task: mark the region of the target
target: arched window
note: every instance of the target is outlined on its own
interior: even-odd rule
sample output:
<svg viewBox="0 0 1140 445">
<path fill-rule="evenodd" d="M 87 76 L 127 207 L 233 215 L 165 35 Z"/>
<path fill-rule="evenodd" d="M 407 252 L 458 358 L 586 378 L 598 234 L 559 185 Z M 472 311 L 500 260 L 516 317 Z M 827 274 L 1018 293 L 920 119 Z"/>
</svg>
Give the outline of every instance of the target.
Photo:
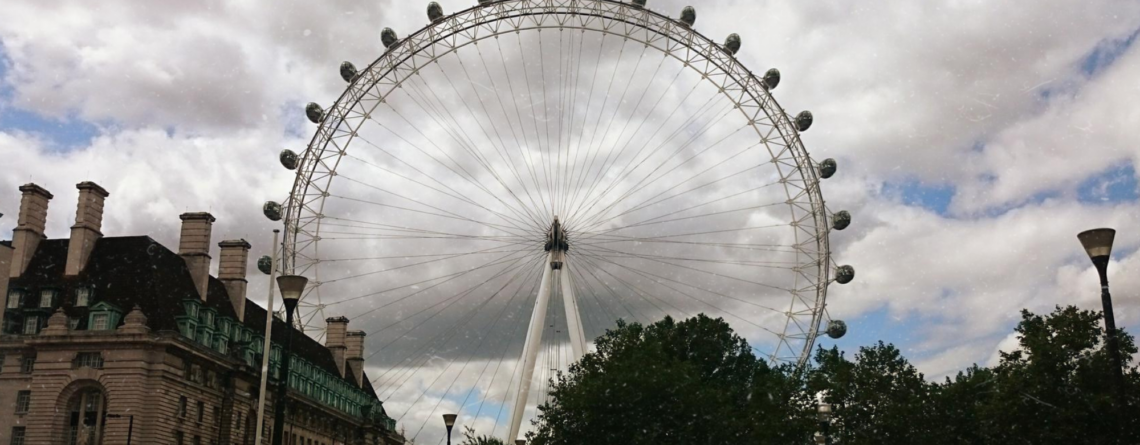
<svg viewBox="0 0 1140 445">
<path fill-rule="evenodd" d="M 96 388 L 89 388 L 78 391 L 68 402 L 67 421 L 67 445 L 97 445 L 102 444 L 103 424 L 106 402 L 103 392 Z"/>
</svg>

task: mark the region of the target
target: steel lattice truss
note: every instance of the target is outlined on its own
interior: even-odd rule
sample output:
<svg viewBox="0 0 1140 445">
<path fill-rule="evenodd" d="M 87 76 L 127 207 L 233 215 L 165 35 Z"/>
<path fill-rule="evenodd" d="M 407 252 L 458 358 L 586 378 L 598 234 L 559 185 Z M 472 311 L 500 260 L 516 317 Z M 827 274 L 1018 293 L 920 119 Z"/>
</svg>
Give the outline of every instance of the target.
<svg viewBox="0 0 1140 445">
<path fill-rule="evenodd" d="M 767 151 L 783 185 L 796 234 L 794 248 L 799 256 L 796 283 L 787 312 L 784 333 L 778 333 L 780 346 L 767 357 L 774 361 L 805 364 L 826 314 L 825 306 L 828 284 L 833 281 L 828 247 L 829 217 L 820 189 L 819 170 L 805 149 L 794 124 L 762 82 L 720 45 L 680 22 L 650 10 L 609 0 L 518 0 L 487 3 L 447 16 L 390 46 L 383 55 L 361 71 L 344 93 L 326 110 L 324 118 L 298 163 L 296 180 L 285 209 L 284 271 L 309 276 L 313 280 L 303 301 L 312 318 L 323 319 L 320 275 L 322 222 L 331 183 L 363 125 L 386 99 L 418 72 L 463 47 L 506 34 L 535 30 L 598 32 L 638 42 L 680 62 L 717 88 L 746 120 Z"/>
</svg>

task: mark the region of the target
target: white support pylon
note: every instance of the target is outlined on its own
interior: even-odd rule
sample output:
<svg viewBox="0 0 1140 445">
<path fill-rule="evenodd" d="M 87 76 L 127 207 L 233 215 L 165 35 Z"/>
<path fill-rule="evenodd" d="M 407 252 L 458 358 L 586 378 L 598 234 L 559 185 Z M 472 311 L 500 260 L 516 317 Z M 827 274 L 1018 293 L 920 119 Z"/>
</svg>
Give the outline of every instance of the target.
<svg viewBox="0 0 1140 445">
<path fill-rule="evenodd" d="M 548 254 L 548 260 L 545 264 L 526 340 L 524 345 L 522 375 L 520 379 L 520 385 L 513 408 L 508 440 L 512 441 L 518 438 L 519 433 L 536 361 L 542 338 L 542 332 L 545 326 L 545 318 L 550 297 L 552 284 L 552 267 L 551 262 L 554 258 L 554 251 Z"/>
<path fill-rule="evenodd" d="M 561 284 L 562 295 L 573 356 L 571 361 L 576 362 L 587 352 L 586 347 L 586 341 L 579 309 L 573 289 L 569 272 L 568 265 L 564 264 L 562 268 L 559 272 Z"/>
</svg>

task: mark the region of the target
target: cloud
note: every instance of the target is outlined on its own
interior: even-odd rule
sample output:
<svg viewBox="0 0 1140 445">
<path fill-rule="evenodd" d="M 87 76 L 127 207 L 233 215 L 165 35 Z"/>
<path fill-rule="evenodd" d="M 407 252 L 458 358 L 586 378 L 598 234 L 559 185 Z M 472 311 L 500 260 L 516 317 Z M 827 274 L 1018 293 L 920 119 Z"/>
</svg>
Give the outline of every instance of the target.
<svg viewBox="0 0 1140 445">
<path fill-rule="evenodd" d="M 1140 50 L 1123 42 L 1140 27 L 1138 3 L 1052 1 L 1029 8 L 1017 4 L 901 2 L 873 7 L 791 2 L 721 1 L 700 5 L 696 30 L 715 37 L 738 31 L 745 41 L 738 58 L 755 72 L 778 66 L 785 76 L 774 95 L 789 112 L 812 109 L 817 122 L 803 137 L 814 158 L 837 157 L 841 170 L 822 185 L 829 208 L 851 210 L 855 223 L 830 239 L 835 260 L 857 267 L 855 283 L 830 288 L 829 314 L 849 320 L 879 310 L 920 321 L 886 341 L 901 343 L 930 378 L 974 363 L 993 364 L 996 350 L 1011 347 L 1010 331 L 1022 307 L 1044 313 L 1058 303 L 1100 308 L 1094 275 L 1073 235 L 1092 226 L 1121 227 L 1111 271 L 1119 325 L 1140 326 L 1138 235 L 1124 230 L 1139 215 L 1135 200 L 1082 203 L 1076 188 L 1091 177 L 1136 162 L 1140 141 L 1127 124 L 1140 120 L 1132 103 L 1140 70 Z M 487 195 L 521 192 L 549 174 L 527 169 L 543 166 L 543 150 L 562 143 L 589 147 L 663 145 L 691 154 L 731 132 L 732 116 L 701 134 L 701 124 L 722 110 L 702 107 L 705 95 L 685 96 L 694 79 L 667 84 L 680 65 L 670 61 L 655 75 L 656 58 L 633 66 L 636 45 L 607 45 L 604 58 L 588 45 L 581 60 L 568 40 L 555 54 L 555 33 L 543 31 L 543 42 L 507 36 L 478 47 L 487 56 L 505 55 L 507 67 L 486 66 L 474 47 L 460 53 L 470 78 L 453 61 L 424 69 L 381 113 L 364 129 L 332 192 L 326 213 L 346 220 L 326 246 L 324 280 L 373 273 L 375 281 L 347 280 L 321 289 L 329 303 L 390 289 L 382 295 L 329 306 L 327 312 L 352 314 L 354 328 L 369 331 L 370 374 L 393 376 L 410 363 L 423 363 L 387 402 L 391 414 L 407 411 L 404 428 L 426 426 L 421 439 L 438 440 L 440 410 L 459 410 L 463 393 L 501 398 L 504 368 L 495 383 L 457 368 L 478 369 L 503 357 L 518 358 L 533 291 L 502 274 L 515 257 L 472 256 L 392 270 L 432 258 L 418 256 L 499 246 L 490 236 L 542 237 L 513 199 L 493 200 Z M 49 237 L 67 236 L 78 181 L 94 179 L 110 191 L 104 232 L 110 235 L 150 234 L 167 246 L 176 245 L 179 212 L 208 210 L 218 216 L 215 239 L 245 237 L 266 254 L 270 224 L 259 212 L 263 200 L 284 200 L 293 179 L 275 160 L 280 149 L 303 150 L 314 129 L 300 114 L 309 100 L 327 106 L 345 88 L 335 69 L 345 59 L 362 68 L 382 53 L 378 30 L 390 25 L 403 37 L 425 24 L 424 5 L 412 2 L 262 4 L 74 1 L 48 4 L 9 2 L 0 5 L 1 107 L 97 128 L 89 143 L 63 149 L 14 122 L 0 122 L 0 193 L 0 232 L 13 228 L 18 184 L 36 181 L 56 194 L 49 213 Z M 639 247 L 642 258 L 620 260 L 625 267 L 604 265 L 601 247 L 622 244 L 613 239 L 591 250 L 593 265 L 576 272 L 587 330 L 597 335 L 616 317 L 650 320 L 669 312 L 720 314 L 758 346 L 772 341 L 764 292 L 734 276 L 766 284 L 785 277 L 767 268 L 743 270 L 735 248 L 702 251 L 679 244 Z M 725 187 L 693 188 L 756 160 L 751 153 L 735 159 L 700 157 L 628 198 L 648 206 L 606 222 L 611 227 L 648 222 L 618 235 L 688 233 L 730 224 L 733 219 L 675 220 L 741 205 L 745 198 L 685 212 L 687 205 L 770 181 L 770 172 Z M 618 167 L 576 177 L 585 185 L 600 177 L 599 190 L 579 192 L 579 215 L 630 187 Z M 904 201 L 884 183 L 940 187 L 954 194 L 947 212 L 937 213 Z M 553 75 L 576 75 L 578 107 L 568 106 L 565 93 L 505 94 L 504 89 L 537 90 L 536 72 L 550 85 L 566 85 Z M 479 236 L 482 241 L 382 239 L 376 235 L 425 229 Z M 787 244 L 780 235 L 709 235 L 719 243 Z M 741 220 L 760 226 L 786 218 L 772 209 L 756 209 Z M 1107 45 L 1119 49 L 1119 56 L 1088 71 L 1085 59 Z M 550 50 L 546 58 L 517 59 L 514 45 Z M 649 8 L 677 17 L 682 1 L 652 1 Z M 448 284 L 415 282 L 453 271 L 471 271 Z M 756 203 L 774 202 L 776 195 L 762 188 L 742 196 Z M 670 257 L 702 260 L 684 264 L 722 276 L 661 264 Z M 251 278 L 250 297 L 260 301 L 267 290 L 261 277 Z M 474 1 L 446 1 L 446 12 L 472 7 Z M 548 320 L 564 323 L 556 297 Z M 643 178 L 664 158 L 647 156 Z M 570 61 L 603 73 L 571 72 Z M 636 108 L 644 83 L 655 87 Z M 781 261 L 781 252 L 770 252 L 758 261 Z M 673 121 L 667 116 L 675 104 L 683 111 Z M 456 154 L 452 161 L 432 161 L 442 153 Z M 647 116 L 642 134 L 632 127 Z"/>
</svg>

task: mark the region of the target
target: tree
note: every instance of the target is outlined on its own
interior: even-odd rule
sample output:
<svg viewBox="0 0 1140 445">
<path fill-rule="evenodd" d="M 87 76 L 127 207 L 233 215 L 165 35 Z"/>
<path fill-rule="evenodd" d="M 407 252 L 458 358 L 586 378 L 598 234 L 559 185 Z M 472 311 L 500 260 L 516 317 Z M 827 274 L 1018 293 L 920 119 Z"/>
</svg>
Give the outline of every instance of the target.
<svg viewBox="0 0 1140 445">
<path fill-rule="evenodd" d="M 808 371 L 806 387 L 808 394 L 821 396 L 834 407 L 832 436 L 842 444 L 880 444 L 927 443 L 934 431 L 934 409 L 931 404 L 931 385 L 925 381 L 923 375 L 903 357 L 897 347 L 880 342 L 874 346 L 860 348 L 854 362 L 848 361 L 843 353 L 836 348 L 818 350 L 815 358 L 816 366 Z"/>
<path fill-rule="evenodd" d="M 702 315 L 679 322 L 668 317 L 649 326 L 619 322 L 616 329 L 608 331 L 596 341 L 597 352 L 587 354 L 564 375 L 559 375 L 552 386 L 550 402 L 542 406 L 535 423 L 539 428 L 528 436 L 534 445 L 602 444 L 617 443 L 634 445 L 670 443 L 691 444 L 803 444 L 809 436 L 814 424 L 804 415 L 814 406 L 795 381 L 789 378 L 789 368 L 774 369 L 755 357 L 746 341 L 736 335 L 722 319 L 713 319 Z"/>
<path fill-rule="evenodd" d="M 540 408 L 537 431 L 529 436 L 535 445 L 680 443 L 687 444 L 803 444 L 817 430 L 816 401 L 820 397 L 835 406 L 831 432 L 835 445 L 890 444 L 963 445 L 970 444 L 1140 444 L 1140 372 L 1130 362 L 1137 349 L 1132 336 L 1118 331 L 1119 344 L 1127 366 L 1123 392 L 1117 389 L 1099 312 L 1060 307 L 1043 317 L 1024 310 L 1016 328 L 1021 349 L 1001 353 L 1001 363 L 991 369 L 975 365 L 942 382 L 928 382 L 894 345 L 880 343 L 859 349 L 851 361 L 839 348 L 818 349 L 813 363 L 804 371 L 788 365 L 773 368 L 754 356 L 746 341 L 735 335 L 723 320 L 700 316 L 676 323 L 671 317 L 648 326 L 621 323 L 596 341 L 597 352 L 588 354 L 554 383 L 550 402 Z"/>
<path fill-rule="evenodd" d="M 932 443 L 950 445 L 960 445 L 992 443 L 988 435 L 990 428 L 982 428 L 991 421 L 983 416 L 988 401 L 994 394 L 995 376 L 993 370 L 975 365 L 961 371 L 952 379 L 947 377 L 944 382 L 932 387 L 932 404 L 934 408 L 936 440 Z"/>
<path fill-rule="evenodd" d="M 1026 444 L 1103 444 L 1134 443 L 1140 436 L 1137 397 L 1140 377 L 1134 367 L 1126 373 L 1126 387 L 1122 394 L 1115 389 L 1111 361 L 1105 344 L 1106 334 L 1101 328 L 1101 313 L 1071 307 L 1057 307 L 1054 312 L 1044 317 L 1022 310 L 1022 319 L 1015 331 L 1019 334 L 1020 350 L 1001 353 L 1001 363 L 993 369 L 993 384 L 980 413 L 983 421 L 980 427 L 991 443 Z M 1122 355 L 1128 364 L 1137 349 L 1130 335 L 1118 332 Z"/>
<path fill-rule="evenodd" d="M 467 425 L 464 430 L 464 440 L 461 445 L 506 445 L 504 441 L 500 439 L 486 435 L 476 436 L 475 430 Z"/>
</svg>

